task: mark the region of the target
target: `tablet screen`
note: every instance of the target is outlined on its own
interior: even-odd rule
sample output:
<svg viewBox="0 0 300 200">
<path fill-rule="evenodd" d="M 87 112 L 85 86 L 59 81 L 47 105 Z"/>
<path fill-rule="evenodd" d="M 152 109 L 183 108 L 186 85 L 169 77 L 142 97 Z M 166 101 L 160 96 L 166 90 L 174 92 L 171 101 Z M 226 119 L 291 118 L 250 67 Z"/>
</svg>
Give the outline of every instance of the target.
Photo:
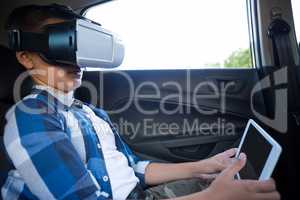
<svg viewBox="0 0 300 200">
<path fill-rule="evenodd" d="M 272 148 L 272 146 L 259 132 L 251 123 L 250 125 L 240 152 L 244 152 L 247 156 L 247 162 L 245 166 L 239 173 L 241 179 L 253 179 L 258 180 L 267 160 L 270 152 L 271 152 Z"/>
</svg>

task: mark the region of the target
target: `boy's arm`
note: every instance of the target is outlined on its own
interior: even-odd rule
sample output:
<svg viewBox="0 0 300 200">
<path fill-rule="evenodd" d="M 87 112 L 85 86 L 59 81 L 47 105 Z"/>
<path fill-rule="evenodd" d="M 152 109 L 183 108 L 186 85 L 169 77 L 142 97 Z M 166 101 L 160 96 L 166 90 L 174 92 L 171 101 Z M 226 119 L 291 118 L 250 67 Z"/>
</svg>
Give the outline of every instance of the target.
<svg viewBox="0 0 300 200">
<path fill-rule="evenodd" d="M 236 149 L 230 149 L 207 159 L 202 160 L 194 162 L 189 162 L 174 164 L 154 163 L 150 163 L 147 167 L 145 171 L 145 180 L 146 184 L 153 185 L 159 184 L 171 181 L 183 179 L 194 178 L 198 177 L 199 178 L 209 178 L 207 179 L 215 178 L 217 174 L 222 171 L 232 163 L 234 159 L 233 157 L 236 153 Z"/>
<path fill-rule="evenodd" d="M 145 180 L 146 184 L 151 185 L 156 185 L 167 182 L 172 181 L 183 179 L 187 179 L 195 177 L 193 175 L 193 163 L 189 162 L 187 163 L 170 164 L 164 163 L 150 163 L 147 167 L 145 173 Z M 199 168 L 203 168 L 200 165 Z"/>
<path fill-rule="evenodd" d="M 40 199 L 83 199 L 87 198 L 98 199 L 106 199 L 99 187 L 98 183 L 94 181 L 92 174 L 86 169 L 77 152 L 64 131 L 61 123 L 54 114 L 49 113 L 37 114 L 32 114 L 23 110 L 22 107 L 16 106 L 7 116 L 7 124 L 5 128 L 4 142 L 6 150 L 9 156 L 21 177 L 32 192 L 36 196 Z M 36 110 L 39 109 L 48 109 L 47 104 L 40 100 L 34 99 L 26 99 L 23 104 L 28 108 Z"/>
</svg>

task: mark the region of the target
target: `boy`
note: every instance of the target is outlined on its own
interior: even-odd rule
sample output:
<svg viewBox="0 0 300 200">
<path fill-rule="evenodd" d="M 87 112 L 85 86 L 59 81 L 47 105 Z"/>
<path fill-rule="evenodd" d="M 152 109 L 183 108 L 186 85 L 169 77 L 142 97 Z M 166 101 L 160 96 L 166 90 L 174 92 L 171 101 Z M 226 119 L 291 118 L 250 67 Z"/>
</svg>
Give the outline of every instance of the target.
<svg viewBox="0 0 300 200">
<path fill-rule="evenodd" d="M 279 195 L 276 189 L 274 181 L 270 180 L 261 182 L 246 180 L 237 181 L 232 177 L 245 165 L 246 159 L 243 153 L 238 161 L 232 158 L 235 154 L 235 149 L 231 149 L 210 158 L 200 161 L 175 164 L 166 164 L 140 160 L 123 141 L 112 125 L 107 114 L 103 110 L 84 104 L 73 98 L 73 91 L 81 85 L 82 71 L 78 66 L 65 66 L 48 63 L 39 52 L 20 51 L 15 53 L 17 59 L 29 73 L 35 85 L 31 94 L 11 108 L 6 115 L 7 122 L 4 135 L 4 142 L 7 153 L 15 168 L 10 171 L 5 184 L 1 191 L 3 199 L 114 199 L 118 200 L 127 199 L 159 199 L 166 198 L 194 200 L 193 199 L 203 200 L 207 199 L 214 200 L 228 199 L 235 200 L 280 199 Z M 42 32 L 45 25 L 59 23 L 79 17 L 69 8 L 55 4 L 46 6 L 31 5 L 18 8 L 13 11 L 9 17 L 7 24 L 7 29 L 19 28 L 23 31 L 36 32 Z M 209 187 L 205 186 L 203 179 L 219 174 Z M 156 186 L 146 190 L 146 186 Z M 37 113 L 30 112 L 38 109 Z"/>
</svg>

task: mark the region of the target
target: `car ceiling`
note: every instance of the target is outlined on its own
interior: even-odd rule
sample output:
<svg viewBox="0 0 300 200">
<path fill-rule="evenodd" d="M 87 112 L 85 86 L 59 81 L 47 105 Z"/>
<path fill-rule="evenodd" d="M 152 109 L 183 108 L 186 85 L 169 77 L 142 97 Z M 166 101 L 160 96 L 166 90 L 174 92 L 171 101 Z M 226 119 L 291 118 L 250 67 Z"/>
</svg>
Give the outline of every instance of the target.
<svg viewBox="0 0 300 200">
<path fill-rule="evenodd" d="M 6 33 L 3 28 L 7 17 L 12 10 L 13 9 L 20 6 L 28 4 L 41 4 L 39 5 L 47 4 L 56 3 L 68 5 L 72 7 L 75 10 L 79 12 L 84 8 L 85 8 L 92 5 L 102 3 L 108 1 L 106 0 L 25 0 L 27 1 L 21 0 L 5 0 L 4 2 L 2 1 L 0 5 L 0 14 L 1 12 L 0 19 L 0 44 L 4 44 L 3 45 L 7 44 L 6 39 Z"/>
</svg>

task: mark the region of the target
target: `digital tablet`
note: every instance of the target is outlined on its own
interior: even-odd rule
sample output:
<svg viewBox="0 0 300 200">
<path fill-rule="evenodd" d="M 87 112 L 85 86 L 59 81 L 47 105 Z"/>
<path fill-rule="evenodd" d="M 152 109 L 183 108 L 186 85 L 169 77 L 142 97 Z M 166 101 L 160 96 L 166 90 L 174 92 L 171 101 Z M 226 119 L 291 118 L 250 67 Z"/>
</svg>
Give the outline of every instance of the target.
<svg viewBox="0 0 300 200">
<path fill-rule="evenodd" d="M 245 166 L 236 176 L 237 179 L 247 179 L 262 180 L 266 180 L 270 178 L 278 160 L 282 150 L 281 146 L 262 128 L 256 123 L 251 119 L 248 122 L 236 154 L 236 157 L 238 157 L 241 151 L 247 155 L 247 161 Z"/>
</svg>

